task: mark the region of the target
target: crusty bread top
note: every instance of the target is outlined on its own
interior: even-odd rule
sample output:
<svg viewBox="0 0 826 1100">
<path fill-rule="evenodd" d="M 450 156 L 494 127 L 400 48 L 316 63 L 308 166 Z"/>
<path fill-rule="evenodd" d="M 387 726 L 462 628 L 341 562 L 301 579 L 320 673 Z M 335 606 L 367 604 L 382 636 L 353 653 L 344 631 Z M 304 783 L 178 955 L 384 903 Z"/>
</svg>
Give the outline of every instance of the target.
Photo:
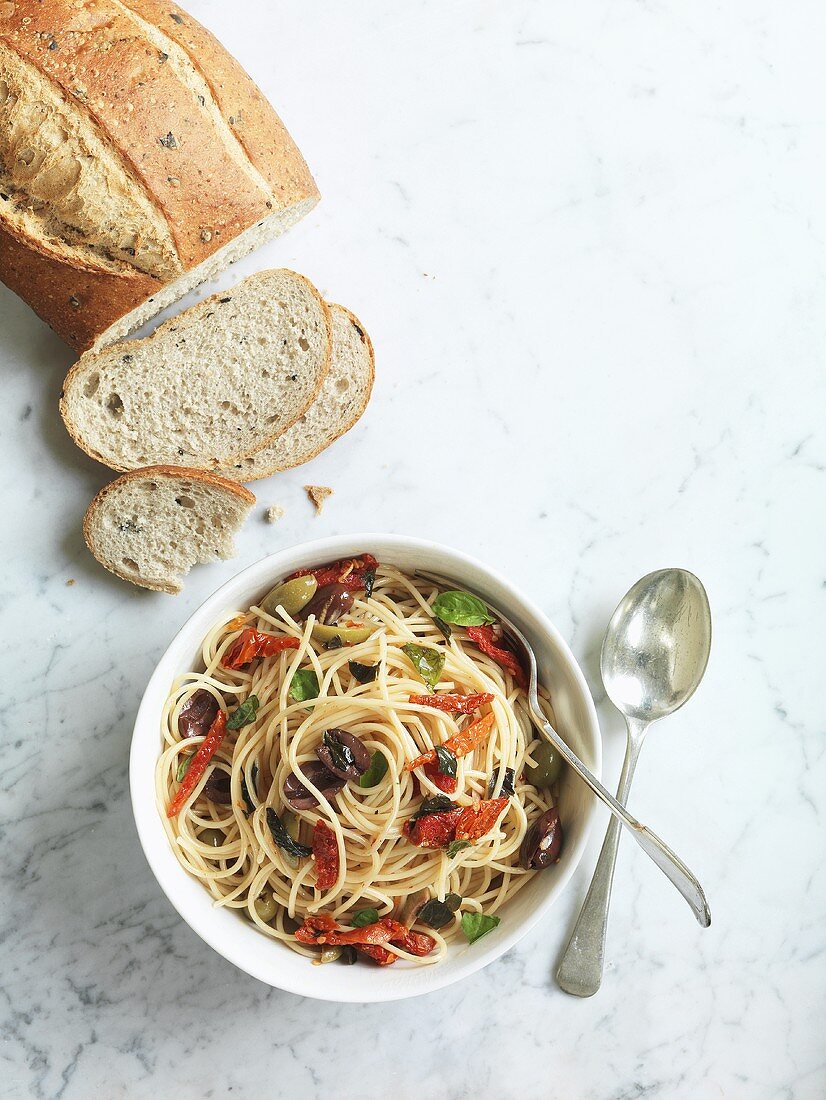
<svg viewBox="0 0 826 1100">
<path fill-rule="evenodd" d="M 309 281 L 293 272 L 277 270 L 255 273 L 231 290 L 216 294 L 166 322 L 146 339 L 120 342 L 97 353 L 86 353 L 68 373 L 60 403 L 61 414 L 74 441 L 92 457 L 118 470 L 181 460 L 201 469 L 225 469 L 270 443 L 309 408 L 330 368 L 331 324 L 329 308 Z"/>
<path fill-rule="evenodd" d="M 193 564 L 233 556 L 232 537 L 255 503 L 255 496 L 242 486 L 218 475 L 191 468 L 162 465 L 131 471 L 103 487 L 87 509 L 83 524 L 84 538 L 91 552 L 105 568 L 131 583 L 154 590 L 177 594 L 181 588 L 180 577 L 188 572 Z"/>
</svg>

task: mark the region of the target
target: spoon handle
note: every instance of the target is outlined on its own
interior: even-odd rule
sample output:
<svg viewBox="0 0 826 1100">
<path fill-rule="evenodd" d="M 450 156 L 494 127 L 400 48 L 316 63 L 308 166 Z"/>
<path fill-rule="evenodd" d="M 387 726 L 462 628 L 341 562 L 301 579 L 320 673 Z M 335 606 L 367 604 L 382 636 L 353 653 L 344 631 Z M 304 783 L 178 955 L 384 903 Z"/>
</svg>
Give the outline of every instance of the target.
<svg viewBox="0 0 826 1100">
<path fill-rule="evenodd" d="M 545 718 L 534 699 L 531 698 L 531 712 L 535 721 L 570 766 L 629 832 L 640 846 L 678 890 L 688 903 L 701 926 L 708 927 L 711 922 L 710 910 L 703 891 L 696 877 L 671 849 L 651 830 L 642 824 L 625 809 L 593 774 L 568 746 Z"/>
<path fill-rule="evenodd" d="M 620 835 L 620 821 L 613 816 L 610 821 L 591 883 L 574 929 L 556 974 L 558 984 L 567 993 L 581 997 L 593 996 L 599 989 L 602 979 L 610 898 Z M 630 726 L 625 757 L 616 795 L 617 801 L 624 806 L 627 800 L 643 741 L 644 727 L 636 737 Z"/>
</svg>

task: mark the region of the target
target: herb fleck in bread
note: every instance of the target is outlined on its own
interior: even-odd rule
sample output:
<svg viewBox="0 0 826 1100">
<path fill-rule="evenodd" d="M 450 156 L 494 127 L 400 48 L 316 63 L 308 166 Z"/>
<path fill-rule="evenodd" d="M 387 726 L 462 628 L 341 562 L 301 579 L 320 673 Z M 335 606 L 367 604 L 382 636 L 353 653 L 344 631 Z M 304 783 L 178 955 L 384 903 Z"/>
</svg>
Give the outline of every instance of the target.
<svg viewBox="0 0 826 1100">
<path fill-rule="evenodd" d="M 196 469 L 170 466 L 155 466 L 127 473 L 104 487 L 93 500 L 86 513 L 83 526 L 84 537 L 91 552 L 104 567 L 123 579 L 145 588 L 177 594 L 181 589 L 181 579 L 193 565 L 234 556 L 233 538 L 255 503 L 255 496 L 242 486 L 225 478 Z"/>
<path fill-rule="evenodd" d="M 168 462 L 213 470 L 229 468 L 274 441 L 306 411 L 318 393 L 330 367 L 332 322 L 329 308 L 306 278 L 284 269 L 253 274 L 233 290 L 214 295 L 167 322 L 146 339 L 122 342 L 101 351 L 85 353 L 68 374 L 60 404 L 61 414 L 72 439 L 92 457 L 119 471 Z"/>
<path fill-rule="evenodd" d="M 245 482 L 267 477 L 309 461 L 349 430 L 360 418 L 369 402 L 374 380 L 374 353 L 370 339 L 357 317 L 342 306 L 331 303 L 332 325 L 332 356 L 330 370 L 315 401 L 296 423 L 269 445 L 224 472 Z"/>
</svg>

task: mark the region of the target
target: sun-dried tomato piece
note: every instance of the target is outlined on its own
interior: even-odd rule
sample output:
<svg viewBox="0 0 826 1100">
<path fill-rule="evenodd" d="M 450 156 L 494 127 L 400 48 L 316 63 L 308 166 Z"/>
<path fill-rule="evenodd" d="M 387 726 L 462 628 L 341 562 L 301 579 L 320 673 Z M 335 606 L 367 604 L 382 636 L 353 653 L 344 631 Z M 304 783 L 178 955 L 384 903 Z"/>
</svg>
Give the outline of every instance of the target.
<svg viewBox="0 0 826 1100">
<path fill-rule="evenodd" d="M 325 585 L 347 581 L 349 588 L 365 589 L 367 582 L 367 574 L 374 573 L 378 565 L 377 559 L 369 554 L 363 554 L 356 557 L 342 559 L 311 569 L 301 569 L 288 576 L 285 580 L 291 580 L 298 577 L 311 575 L 315 577 L 319 589 Z"/>
<path fill-rule="evenodd" d="M 384 947 L 377 945 L 372 945 L 356 944 L 355 947 L 358 952 L 373 959 L 380 966 L 390 965 L 398 961 L 398 956 Z"/>
<path fill-rule="evenodd" d="M 455 836 L 456 823 L 464 811 L 460 808 L 433 813 L 419 818 L 411 825 L 410 821 L 406 822 L 403 828 L 403 832 L 414 845 L 426 848 L 437 849 L 445 847 Z"/>
<path fill-rule="evenodd" d="M 331 915 L 326 913 L 320 913 L 306 917 L 303 924 L 295 933 L 295 938 L 300 942 L 308 944 L 314 944 L 318 942 L 319 935 L 333 930 L 338 927 L 337 923 Z"/>
<path fill-rule="evenodd" d="M 312 844 L 316 875 L 316 888 L 323 892 L 332 889 L 338 879 L 339 871 L 339 850 L 335 833 L 323 820 L 319 820 L 314 827 Z"/>
<path fill-rule="evenodd" d="M 463 809 L 456 824 L 455 833 L 455 839 L 462 840 L 474 841 L 479 839 L 490 831 L 509 802 L 508 798 L 499 798 L 488 800 L 480 800 Z"/>
<path fill-rule="evenodd" d="M 407 931 L 405 926 L 391 918 L 384 918 L 366 926 L 341 930 L 335 930 L 322 932 L 315 941 L 321 944 L 337 945 L 354 944 L 380 945 L 394 939 L 403 938 Z"/>
<path fill-rule="evenodd" d="M 519 686 L 525 688 L 528 682 L 528 678 L 524 669 L 515 654 L 510 650 L 496 644 L 494 632 L 491 626 L 471 626 L 466 628 L 467 637 L 476 644 L 481 651 L 511 673 Z"/>
<path fill-rule="evenodd" d="M 219 747 L 225 735 L 227 723 L 227 718 L 223 711 L 219 710 L 211 725 L 207 734 L 195 754 L 177 792 L 167 810 L 167 817 L 172 818 L 178 815 L 187 799 L 191 795 L 204 773 L 212 757 Z"/>
<path fill-rule="evenodd" d="M 289 636 L 276 636 L 249 628 L 244 630 L 229 652 L 222 658 L 222 663 L 225 668 L 235 670 L 240 669 L 248 664 L 257 657 L 269 657 L 288 649 L 297 649 L 300 643 L 297 638 Z"/>
<path fill-rule="evenodd" d="M 483 705 L 491 703 L 495 697 L 490 693 L 464 694 L 446 694 L 418 695 L 409 695 L 409 702 L 415 704 L 450 713 L 470 714 Z"/>
<path fill-rule="evenodd" d="M 416 956 L 421 957 L 427 956 L 432 952 L 436 945 L 436 941 L 429 935 L 412 931 L 408 931 L 403 938 L 391 940 L 392 944 Z"/>
<path fill-rule="evenodd" d="M 440 771 L 438 761 L 430 761 L 423 765 L 424 775 L 429 779 L 441 790 L 446 793 L 450 794 L 456 791 L 458 782 L 456 777 L 444 774 Z"/>
<path fill-rule="evenodd" d="M 467 755 L 487 738 L 495 722 L 493 714 L 487 714 L 478 719 L 463 730 L 445 741 L 442 747 L 450 751 L 458 758 Z M 405 765 L 407 772 L 419 767 L 437 760 L 435 748 L 421 755 Z"/>
</svg>

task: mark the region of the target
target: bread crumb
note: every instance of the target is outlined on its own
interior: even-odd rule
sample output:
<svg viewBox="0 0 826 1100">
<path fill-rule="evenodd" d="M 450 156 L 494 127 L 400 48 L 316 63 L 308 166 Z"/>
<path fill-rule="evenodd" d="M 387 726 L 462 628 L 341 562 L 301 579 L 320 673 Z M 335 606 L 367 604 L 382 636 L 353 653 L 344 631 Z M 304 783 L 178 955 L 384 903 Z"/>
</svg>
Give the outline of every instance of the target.
<svg viewBox="0 0 826 1100">
<path fill-rule="evenodd" d="M 74 578 L 71 578 L 66 581 L 66 586 L 71 586 L 75 585 L 76 581 Z"/>
<path fill-rule="evenodd" d="M 333 494 L 333 489 L 325 486 L 305 485 L 304 488 L 315 507 L 317 515 L 321 513 L 325 500 Z"/>
<path fill-rule="evenodd" d="M 274 505 L 269 507 L 265 511 L 265 521 L 268 523 L 273 524 L 283 517 L 285 513 L 285 509 L 279 505 Z"/>
</svg>

